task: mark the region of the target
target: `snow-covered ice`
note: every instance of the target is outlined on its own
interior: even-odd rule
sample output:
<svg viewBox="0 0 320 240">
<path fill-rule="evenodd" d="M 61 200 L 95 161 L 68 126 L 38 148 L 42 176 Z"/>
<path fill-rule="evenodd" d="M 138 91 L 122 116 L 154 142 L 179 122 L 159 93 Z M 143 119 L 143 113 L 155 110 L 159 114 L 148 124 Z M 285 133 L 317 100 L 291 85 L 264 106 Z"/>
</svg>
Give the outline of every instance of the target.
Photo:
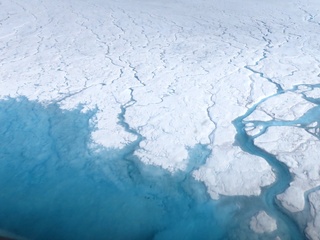
<svg viewBox="0 0 320 240">
<path fill-rule="evenodd" d="M 309 221 L 306 229 L 307 237 L 311 239 L 320 239 L 320 234 L 318 226 L 320 225 L 320 216 L 319 218 L 320 204 L 319 200 L 320 198 L 320 191 L 318 190 L 311 193 L 310 194 L 308 198 L 309 200 L 310 207 L 312 219 Z"/>
<path fill-rule="evenodd" d="M 263 160 L 265 159 L 255 156 L 251 156 L 247 153 L 242 151 L 239 147 L 232 147 L 223 146 L 219 147 L 214 147 L 213 150 L 214 155 L 212 157 L 208 158 L 206 164 L 202 165 L 198 170 L 194 171 L 194 177 L 199 180 L 203 181 L 206 184 L 209 194 L 214 199 L 218 199 L 220 194 L 229 196 L 236 195 L 259 195 L 261 191 L 260 187 L 268 186 L 275 181 L 275 177 L 270 166 Z M 243 166 L 247 166 L 244 169 Z"/>
<path fill-rule="evenodd" d="M 290 184 L 289 188 L 282 194 L 278 196 L 278 197 L 287 209 L 293 212 L 301 211 L 304 209 L 305 201 L 304 193 L 307 191 L 320 185 L 320 170 L 319 165 L 316 164 L 319 158 L 318 151 L 320 144 L 319 140 L 302 129 L 291 127 L 272 127 L 264 134 L 255 140 L 255 143 L 267 151 L 277 155 L 278 159 L 286 164 L 294 175 L 293 180 Z"/>
<path fill-rule="evenodd" d="M 90 140 L 86 143 L 92 154 L 100 154 L 106 151 L 120 151 L 124 159 L 129 156 L 152 169 L 156 166 L 175 177 L 184 171 L 204 185 L 211 198 L 216 200 L 228 198 L 245 202 L 241 197 L 246 196 L 253 202 L 259 202 L 252 211 L 248 211 L 247 219 L 258 222 L 260 218 L 252 213 L 268 209 L 275 218 L 285 217 L 274 221 L 288 221 L 287 233 L 296 225 L 307 226 L 306 233 L 311 240 L 319 238 L 318 204 L 317 189 L 320 185 L 318 158 L 320 124 L 319 120 L 320 32 L 319 4 L 318 0 L 262 1 L 253 0 L 237 1 L 233 0 L 219 1 L 165 0 L 161 1 L 131 0 L 108 1 L 104 0 L 31 0 L 0 0 L 0 100 L 6 102 L 24 96 L 23 101 L 35 101 L 45 107 L 57 104 L 60 109 L 73 112 L 80 108 L 83 114 L 90 113 Z M 112 175 L 107 158 L 99 157 L 96 162 L 106 174 Z M 283 208 L 292 212 L 303 212 L 309 221 L 301 223 L 300 215 L 283 214 Z M 276 213 L 275 203 L 265 199 L 273 195 L 280 203 L 281 214 Z M 3 121 L 7 115 L 7 106 L 0 110 Z M 3 136 L 10 130 L 10 126 L 2 132 Z M 265 201 L 267 206 L 258 205 Z M 281 171 L 285 176 L 278 176 Z"/>
<path fill-rule="evenodd" d="M 252 218 L 250 224 L 250 228 L 254 231 L 258 233 L 272 232 L 276 230 L 277 229 L 277 225 L 275 220 L 270 217 L 265 211 L 260 211 L 258 214 L 253 217 Z"/>
</svg>

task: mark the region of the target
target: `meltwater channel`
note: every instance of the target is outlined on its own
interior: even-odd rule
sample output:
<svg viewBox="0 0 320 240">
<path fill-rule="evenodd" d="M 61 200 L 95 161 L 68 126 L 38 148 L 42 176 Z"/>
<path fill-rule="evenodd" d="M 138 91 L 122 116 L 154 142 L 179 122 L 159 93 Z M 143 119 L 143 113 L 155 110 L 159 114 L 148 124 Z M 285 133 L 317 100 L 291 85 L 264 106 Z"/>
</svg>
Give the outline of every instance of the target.
<svg viewBox="0 0 320 240">
<path fill-rule="evenodd" d="M 68 111 L 61 109 L 55 104 L 45 106 L 23 97 L 15 99 L 10 98 L 0 101 L 0 234 L 11 233 L 26 239 L 60 239 L 163 239 L 271 239 L 279 236 L 283 239 L 304 239 L 296 224 L 274 203 L 274 197 L 290 182 L 290 176 L 286 167 L 278 162 L 273 156 L 255 147 L 250 139 L 243 130 L 242 119 L 236 120 L 235 125 L 238 130 L 237 141 L 244 150 L 264 157 L 278 172 L 278 182 L 263 191 L 262 197 L 222 197 L 217 201 L 211 200 L 207 193 L 204 184 L 193 179 L 190 172 L 203 164 L 211 153 L 208 147 L 200 144 L 189 149 L 188 170 L 172 174 L 158 167 L 143 164 L 133 155 L 143 137 L 140 135 L 125 122 L 125 107 L 119 115 L 119 124 L 137 136 L 137 140 L 120 149 L 105 149 L 99 146 L 91 147 L 90 133 L 95 129 L 90 119 L 94 117 L 95 111 L 83 113 L 80 108 Z M 259 235 L 249 229 L 250 217 L 262 209 L 278 220 L 278 230 L 272 233 Z"/>
</svg>

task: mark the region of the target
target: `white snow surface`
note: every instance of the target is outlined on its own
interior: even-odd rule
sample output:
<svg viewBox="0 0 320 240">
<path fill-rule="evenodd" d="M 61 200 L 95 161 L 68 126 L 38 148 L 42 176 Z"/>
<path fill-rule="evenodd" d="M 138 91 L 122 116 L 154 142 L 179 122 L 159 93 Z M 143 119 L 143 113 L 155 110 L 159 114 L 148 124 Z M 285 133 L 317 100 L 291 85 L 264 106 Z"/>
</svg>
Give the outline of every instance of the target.
<svg viewBox="0 0 320 240">
<path fill-rule="evenodd" d="M 254 232 L 259 233 L 273 232 L 274 231 L 277 229 L 277 224 L 275 220 L 271 217 L 264 211 L 261 211 L 254 216 L 253 216 L 250 222 L 250 227 Z"/>
<path fill-rule="evenodd" d="M 194 172 L 194 176 L 205 183 L 212 197 L 216 199 L 220 195 L 258 195 L 261 187 L 274 182 L 274 174 L 270 166 L 261 158 L 245 153 L 233 144 L 236 131 L 231 121 L 245 113 L 247 109 L 260 101 L 277 93 L 279 85 L 285 90 L 291 89 L 298 84 L 319 84 L 320 60 L 320 20 L 318 14 L 320 7 L 318 0 L 262 1 L 253 0 L 235 1 L 201 0 L 195 1 L 165 0 L 161 1 L 131 0 L 108 1 L 102 0 L 32 0 L 0 0 L 0 98 L 23 96 L 46 104 L 56 102 L 66 109 L 72 109 L 83 103 L 85 109 L 99 109 L 95 120 L 96 129 L 92 134 L 93 143 L 109 148 L 120 148 L 137 138 L 117 123 L 121 107 L 126 108 L 125 121 L 145 138 L 135 153 L 145 163 L 159 165 L 173 172 L 185 169 L 188 156 L 188 148 L 200 143 L 208 145 L 212 150 L 212 155 L 202 167 Z M 293 127 L 273 127 L 256 140 L 256 144 L 271 152 L 288 165 L 295 176 L 290 188 L 278 198 L 291 211 L 300 211 L 304 205 L 304 192 L 320 184 L 316 153 L 319 148 L 319 142 L 309 134 Z M 255 118 L 261 116 L 260 120 L 279 118 L 292 121 L 314 105 L 303 100 L 299 94 L 287 92 L 261 104 Z M 310 90 L 309 96 L 316 97 L 318 92 Z M 298 196 L 297 200 L 291 199 L 291 194 Z"/>
<path fill-rule="evenodd" d="M 320 143 L 318 139 L 308 133 L 304 129 L 293 127 L 270 127 L 266 133 L 255 139 L 255 144 L 271 153 L 276 154 L 278 159 L 283 162 L 288 166 L 294 177 L 289 187 L 284 193 L 278 195 L 278 199 L 282 202 L 283 206 L 292 212 L 303 211 L 305 204 L 305 200 L 304 193 L 320 185 L 320 167 L 317 163 L 319 160 L 319 155 Z"/>
<path fill-rule="evenodd" d="M 296 93 L 291 92 L 287 92 L 284 94 L 278 95 L 269 99 L 256 108 L 266 114 L 273 119 L 278 119 L 286 121 L 290 121 L 297 119 L 302 116 L 305 112 L 315 106 L 315 105 L 303 99 L 301 95 Z M 260 119 L 259 117 L 256 117 L 255 120 L 265 120 L 265 118 Z"/>
<path fill-rule="evenodd" d="M 259 195 L 261 191 L 260 186 L 266 186 L 274 182 L 275 178 L 266 161 L 260 157 L 254 156 L 242 151 L 239 147 L 234 147 L 230 144 L 223 146 L 217 146 L 213 148 L 213 154 L 199 170 L 194 171 L 194 177 L 199 180 L 203 181 L 207 185 L 208 192 L 213 199 L 218 199 L 220 194 L 229 196 L 236 195 Z"/>
<path fill-rule="evenodd" d="M 320 190 L 313 192 L 309 195 L 308 199 L 309 199 L 311 214 L 312 218 L 308 223 L 306 230 L 307 235 L 309 238 L 310 239 L 319 240 L 320 238 L 320 233 L 319 228 L 316 227 L 319 226 L 320 226 L 320 218 L 319 214 L 320 210 L 320 200 L 319 202 L 320 196 Z"/>
</svg>

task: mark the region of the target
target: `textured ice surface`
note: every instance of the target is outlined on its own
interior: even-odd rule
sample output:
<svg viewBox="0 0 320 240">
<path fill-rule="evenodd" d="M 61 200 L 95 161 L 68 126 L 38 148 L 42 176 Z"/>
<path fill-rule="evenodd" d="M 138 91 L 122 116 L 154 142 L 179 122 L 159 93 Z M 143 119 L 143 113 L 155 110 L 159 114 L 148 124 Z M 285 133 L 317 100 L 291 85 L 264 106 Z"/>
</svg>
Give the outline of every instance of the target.
<svg viewBox="0 0 320 240">
<path fill-rule="evenodd" d="M 251 213 L 260 209 L 259 198 L 253 199 L 240 198 L 211 201 L 203 184 L 192 177 L 192 170 L 203 164 L 211 152 L 207 147 L 200 145 L 188 150 L 188 158 L 187 171 L 180 171 L 173 174 L 159 167 L 144 164 L 132 154 L 140 141 L 133 142 L 121 149 L 90 148 L 90 132 L 93 128 L 89 121 L 96 112 L 81 113 L 81 107 L 70 111 L 62 110 L 55 104 L 44 106 L 37 102 L 31 102 L 24 98 L 4 100 L 0 102 L 0 186 L 1 190 L 0 201 L 0 229 L 0 234 L 10 237 L 10 232 L 32 239 L 191 239 L 239 239 L 236 232 L 240 229 L 246 229 L 242 234 L 246 237 L 255 236 L 248 228 Z M 126 124 L 120 114 L 119 120 L 122 125 Z M 287 232 L 285 225 L 281 230 Z M 245 206 L 252 205 L 250 209 Z"/>
<path fill-rule="evenodd" d="M 286 208 L 292 212 L 301 211 L 304 209 L 305 203 L 305 199 L 304 192 L 320 185 L 320 170 L 319 165 L 315 164 L 319 160 L 318 149 L 320 148 L 320 144 L 319 140 L 302 129 L 291 127 L 271 127 L 265 134 L 255 140 L 255 143 L 269 152 L 276 154 L 278 159 L 286 164 L 294 175 L 293 181 L 288 189 L 282 194 L 278 196 L 278 197 Z"/>
<path fill-rule="evenodd" d="M 318 227 L 320 224 L 320 219 L 319 215 L 320 209 L 320 204 L 319 200 L 320 198 L 320 194 L 319 190 L 311 193 L 310 193 L 309 197 L 309 201 L 312 219 L 308 223 L 308 225 L 306 229 L 307 236 L 311 239 L 320 239 L 320 232 Z"/>
<path fill-rule="evenodd" d="M 62 154 L 54 155 L 58 162 L 68 161 L 76 170 L 65 173 L 53 171 L 52 176 L 60 176 L 68 182 L 73 174 L 78 174 L 78 167 L 95 167 L 122 187 L 121 181 L 127 181 L 134 186 L 126 173 L 114 176 L 114 171 L 123 165 L 112 165 L 120 154 L 124 159 L 129 155 L 148 173 L 160 171 L 170 178 L 180 174 L 195 177 L 205 183 L 196 182 L 192 192 L 200 186 L 202 196 L 208 191 L 213 198 L 233 202 L 221 216 L 227 216 L 224 222 L 238 227 L 228 237 L 247 238 L 251 216 L 262 209 L 277 220 L 280 238 L 298 238 L 309 220 L 308 231 L 317 231 L 320 227 L 313 214 L 306 200 L 319 185 L 318 163 L 319 133 L 319 61 L 320 51 L 319 4 L 318 0 L 266 1 L 249 0 L 241 1 L 176 1 L 123 0 L 115 1 L 93 0 L 33 0 L 0 0 L 0 98 L 24 96 L 45 105 L 68 110 L 68 116 L 79 112 L 78 105 L 88 119 L 84 122 L 66 123 L 60 119 L 55 126 L 61 123 L 64 129 L 72 128 L 73 123 L 87 126 L 76 130 L 90 140 L 89 160 L 78 155 L 79 151 L 70 151 L 69 140 L 77 147 L 87 149 L 83 141 L 75 141 L 73 134 L 60 136 L 51 149 L 41 145 L 56 139 L 54 135 L 27 140 L 9 131 L 12 145 L 6 145 L 3 154 L 16 151 L 12 147 L 19 144 L 22 158 L 35 155 L 35 159 L 47 159 L 49 152 L 61 148 Z M 94 197 L 100 184 L 79 179 L 75 193 L 86 191 Z M 42 167 L 33 168 L 27 164 L 18 174 L 12 175 L 14 179 L 37 172 L 45 172 Z M 37 133 L 32 124 L 43 122 L 35 116 L 28 124 L 19 125 L 18 129 Z M 128 232 L 138 233 L 139 226 L 133 226 L 133 219 L 128 219 Z M 42 214 L 44 210 L 34 211 L 39 203 L 30 206 L 30 212 Z M 240 218 L 231 224 L 228 216 L 239 214 Z M 133 200 L 128 209 L 137 204 L 136 211 L 145 207 Z M 168 238 L 174 233 L 170 230 L 161 233 L 163 238 Z M 298 214 L 286 214 L 282 206 Z M 182 210 L 187 204 L 183 192 Z M 275 202 L 276 194 L 281 201 L 280 207 Z M 6 122 L 3 134 L 11 128 Z M 144 188 L 136 187 L 139 197 Z M 44 187 L 34 190 L 43 195 Z M 44 123 L 51 124 L 43 112 Z M 26 192 L 29 186 L 23 185 L 19 188 Z M 166 188 L 161 186 L 158 192 L 166 192 Z M 194 231 L 201 226 L 207 224 L 196 224 Z M 178 204 L 171 205 L 179 212 Z M 238 230 L 243 223 L 244 233 Z M 180 182 L 172 185 L 180 189 Z M 177 235 L 185 231 L 175 229 Z M 268 240 L 278 235 L 267 235 Z M 98 154 L 108 154 L 107 159 Z M 143 221 L 150 222 L 147 215 Z M 86 224 L 93 219 L 88 216 Z M 95 129 L 87 128 L 91 123 Z M 252 232 L 251 238 L 258 237 Z M 88 199 L 84 199 L 75 209 Z M 312 197 L 314 206 L 317 200 Z"/>
<path fill-rule="evenodd" d="M 191 178 L 187 172 L 173 175 L 162 169 L 144 165 L 132 155 L 137 143 L 133 143 L 120 150 L 112 149 L 97 152 L 87 147 L 90 142 L 90 131 L 92 127 L 89 122 L 93 112 L 82 114 L 78 108 L 72 111 L 63 111 L 56 105 L 44 106 L 36 102 L 30 102 L 24 98 L 0 101 L 0 137 L 1 141 L 0 152 L 0 186 L 1 190 L 0 205 L 0 222 L 1 228 L 32 239 L 167 239 L 160 236 L 167 235 L 192 239 L 199 234 L 204 238 L 211 236 L 219 238 L 227 234 L 226 228 L 222 229 L 217 220 L 221 216 L 228 218 L 224 210 L 210 201 L 203 186 Z M 190 150 L 190 157 L 201 163 L 209 152 L 203 148 Z"/>
<path fill-rule="evenodd" d="M 269 99 L 269 100 L 264 102 L 256 108 L 265 113 L 273 119 L 279 119 L 285 121 L 290 121 L 297 119 L 302 116 L 305 112 L 315 106 L 315 105 L 303 99 L 301 94 L 297 94 L 292 92 L 286 92 L 288 93 L 281 94 Z M 266 120 L 264 119 L 254 118 L 257 120 Z"/>
<path fill-rule="evenodd" d="M 257 215 L 252 218 L 250 224 L 250 228 L 254 231 L 258 233 L 262 233 L 275 231 L 277 229 L 277 225 L 275 220 L 270 217 L 266 212 L 262 211 L 260 211 Z"/>
<path fill-rule="evenodd" d="M 242 151 L 239 147 L 233 147 L 229 149 L 225 147 L 215 147 L 213 150 L 213 156 L 207 159 L 206 164 L 202 165 L 199 170 L 194 171 L 194 177 L 199 180 L 203 181 L 206 185 L 210 196 L 215 199 L 219 198 L 219 194 L 226 195 L 258 195 L 262 192 L 259 186 L 267 186 L 274 182 L 275 178 L 274 173 L 272 172 L 270 167 L 264 159 L 257 156 L 251 156 L 247 153 Z M 246 165 L 246 168 L 241 167 Z M 258 174 L 260 177 L 256 178 Z"/>
</svg>

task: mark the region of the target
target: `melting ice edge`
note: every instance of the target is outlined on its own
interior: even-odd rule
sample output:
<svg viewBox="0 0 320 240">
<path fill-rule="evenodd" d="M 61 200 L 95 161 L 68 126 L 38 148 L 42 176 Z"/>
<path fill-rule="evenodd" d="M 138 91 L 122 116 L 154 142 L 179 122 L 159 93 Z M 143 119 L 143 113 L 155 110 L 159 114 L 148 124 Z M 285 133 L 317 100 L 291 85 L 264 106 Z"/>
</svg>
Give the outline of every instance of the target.
<svg viewBox="0 0 320 240">
<path fill-rule="evenodd" d="M 83 113 L 80 108 L 73 110 L 61 110 L 57 104 L 43 105 L 23 97 L 15 99 L 11 98 L 0 101 L 0 186 L 1 190 L 0 201 L 0 229 L 31 239 L 225 239 L 254 238 L 256 234 L 249 229 L 250 216 L 263 208 L 278 219 L 278 231 L 259 235 L 260 239 L 268 239 L 279 236 L 283 239 L 299 239 L 304 238 L 296 223 L 275 204 L 273 196 L 285 186 L 267 187 L 259 197 L 223 197 L 216 201 L 210 199 L 203 184 L 195 180 L 190 173 L 203 164 L 211 153 L 207 146 L 199 144 L 189 150 L 188 166 L 186 171 L 180 171 L 173 174 L 159 167 L 143 164 L 133 154 L 138 147 L 142 137 L 124 121 L 125 108 L 119 116 L 119 123 L 129 131 L 137 135 L 137 140 L 120 149 L 105 149 L 99 146 L 89 147 L 91 143 L 90 134 L 94 127 L 91 120 L 96 112 L 92 111 Z M 266 153 L 249 144 L 250 140 L 241 126 L 237 126 L 242 130 L 237 133 L 238 143 L 247 142 L 247 151 L 261 151 L 256 153 L 272 159 L 272 155 Z M 287 170 L 277 166 L 287 180 L 290 176 Z"/>
</svg>

